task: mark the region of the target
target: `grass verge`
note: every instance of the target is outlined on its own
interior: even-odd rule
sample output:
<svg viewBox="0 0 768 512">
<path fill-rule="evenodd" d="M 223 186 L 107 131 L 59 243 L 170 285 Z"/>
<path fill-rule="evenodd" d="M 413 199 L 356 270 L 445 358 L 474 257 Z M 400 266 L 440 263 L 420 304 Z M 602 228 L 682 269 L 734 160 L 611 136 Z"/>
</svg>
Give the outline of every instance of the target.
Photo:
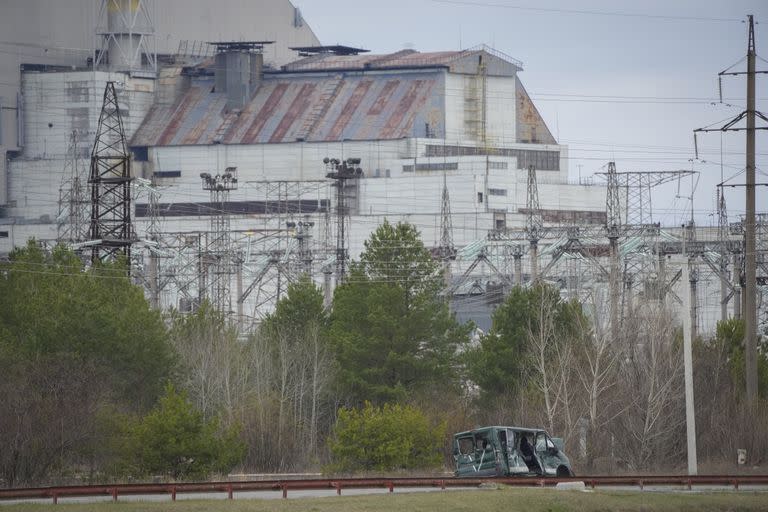
<svg viewBox="0 0 768 512">
<path fill-rule="evenodd" d="M 148 512 L 172 511 L 197 512 L 258 512 L 262 511 L 293 512 L 328 512 L 387 511 L 396 510 L 414 512 L 428 511 L 455 512 L 483 511 L 570 512 L 617 511 L 627 512 L 678 511 L 768 511 L 768 493 L 747 492 L 697 493 L 616 492 L 599 490 L 593 492 L 561 491 L 550 489 L 502 488 L 497 489 L 438 491 L 433 492 L 382 494 L 361 496 L 310 498 L 299 498 L 284 500 L 236 499 L 232 501 L 220 500 L 187 500 L 156 502 L 83 503 L 50 505 L 30 504 L 0 505 L 0 512 L 33 512 L 54 510 L 58 512 Z"/>
</svg>

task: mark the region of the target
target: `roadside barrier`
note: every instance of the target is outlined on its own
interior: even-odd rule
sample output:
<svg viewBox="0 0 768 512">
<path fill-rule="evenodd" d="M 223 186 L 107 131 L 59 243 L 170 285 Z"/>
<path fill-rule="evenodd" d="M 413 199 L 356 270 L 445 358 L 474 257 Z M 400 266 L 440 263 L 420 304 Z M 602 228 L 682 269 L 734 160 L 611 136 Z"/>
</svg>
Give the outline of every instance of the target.
<svg viewBox="0 0 768 512">
<path fill-rule="evenodd" d="M 283 498 L 288 498 L 290 491 L 307 490 L 334 490 L 338 496 L 346 489 L 387 489 L 390 494 L 396 489 L 421 488 L 479 487 L 484 484 L 495 484 L 524 487 L 552 487 L 561 482 L 584 482 L 585 486 L 594 489 L 598 487 L 633 486 L 642 490 L 648 486 L 675 486 L 689 490 L 696 486 L 704 485 L 731 488 L 738 490 L 745 485 L 768 485 L 768 475 L 706 475 L 692 476 L 668 475 L 664 476 L 593 476 L 565 478 L 519 477 L 488 478 L 375 478 L 307 479 L 240 481 L 213 482 L 205 483 L 131 484 L 94 485 L 0 489 L 0 500 L 51 499 L 55 505 L 61 498 L 110 496 L 113 501 L 118 501 L 120 496 L 141 495 L 168 495 L 174 502 L 178 494 L 226 494 L 228 499 L 234 499 L 237 492 L 280 491 Z"/>
</svg>

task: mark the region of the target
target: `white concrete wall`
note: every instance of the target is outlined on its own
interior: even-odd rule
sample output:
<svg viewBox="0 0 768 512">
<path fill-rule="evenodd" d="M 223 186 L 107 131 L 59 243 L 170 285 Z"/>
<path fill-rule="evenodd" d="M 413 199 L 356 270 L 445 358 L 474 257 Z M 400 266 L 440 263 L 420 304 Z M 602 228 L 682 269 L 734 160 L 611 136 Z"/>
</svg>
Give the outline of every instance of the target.
<svg viewBox="0 0 768 512">
<path fill-rule="evenodd" d="M 486 130 L 488 143 L 503 145 L 516 143 L 516 82 L 515 77 L 502 77 L 488 76 L 486 80 Z"/>
<path fill-rule="evenodd" d="M 446 73 L 445 86 L 445 113 L 446 139 L 450 141 L 475 142 L 468 138 L 465 123 L 465 84 L 466 76 L 452 73 Z"/>
<path fill-rule="evenodd" d="M 25 72 L 22 79 L 25 146 L 22 153 L 23 159 L 39 159 L 62 158 L 66 155 L 72 130 L 76 130 L 84 147 L 92 146 L 98 125 L 106 82 L 116 81 L 116 89 L 127 139 L 131 137 L 142 122 L 153 102 L 155 80 L 133 78 L 121 73 L 77 71 L 48 73 Z"/>
</svg>

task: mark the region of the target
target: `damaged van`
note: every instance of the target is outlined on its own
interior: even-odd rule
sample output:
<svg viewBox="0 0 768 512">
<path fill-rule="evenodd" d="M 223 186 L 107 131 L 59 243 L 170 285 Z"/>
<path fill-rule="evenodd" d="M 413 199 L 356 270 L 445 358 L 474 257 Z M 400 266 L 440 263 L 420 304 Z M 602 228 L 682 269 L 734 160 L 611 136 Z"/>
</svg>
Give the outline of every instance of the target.
<svg viewBox="0 0 768 512">
<path fill-rule="evenodd" d="M 453 442 L 453 454 L 456 465 L 454 474 L 458 477 L 526 476 L 535 476 L 570 477 L 574 476 L 569 459 L 563 451 L 563 441 L 559 438 L 551 438 L 545 430 L 502 426 L 490 426 L 455 434 Z"/>
</svg>

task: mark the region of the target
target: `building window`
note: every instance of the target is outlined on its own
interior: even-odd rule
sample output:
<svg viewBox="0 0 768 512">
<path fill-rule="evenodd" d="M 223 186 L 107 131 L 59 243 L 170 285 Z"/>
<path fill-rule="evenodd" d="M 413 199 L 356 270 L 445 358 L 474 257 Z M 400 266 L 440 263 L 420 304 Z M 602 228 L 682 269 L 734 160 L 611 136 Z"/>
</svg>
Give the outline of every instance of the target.
<svg viewBox="0 0 768 512">
<path fill-rule="evenodd" d="M 560 171 L 560 154 L 558 151 L 546 150 L 536 150 L 504 148 L 485 148 L 472 146 L 442 145 L 427 144 L 426 149 L 426 157 L 478 156 L 514 157 L 517 159 L 517 169 L 526 169 L 532 164 L 537 170 L 544 171 Z"/>
<path fill-rule="evenodd" d="M 508 162 L 496 162 L 492 161 L 488 162 L 488 169 L 504 170 L 508 169 Z"/>
<path fill-rule="evenodd" d="M 492 196 L 507 196 L 507 190 L 505 189 L 491 188 L 488 190 L 488 194 Z"/>
<path fill-rule="evenodd" d="M 0 238 L 9 238 L 9 231 L 0 231 Z"/>
<path fill-rule="evenodd" d="M 479 203 L 483 203 L 483 194 L 482 192 L 478 192 L 477 195 L 477 202 Z"/>
<path fill-rule="evenodd" d="M 506 229 L 506 213 L 502 212 L 494 212 L 494 230 L 502 230 Z"/>
<path fill-rule="evenodd" d="M 179 170 L 170 170 L 168 171 L 157 171 L 153 172 L 153 176 L 159 178 L 177 178 L 181 177 L 181 171 Z"/>
<path fill-rule="evenodd" d="M 134 160 L 137 161 L 144 161 L 144 162 L 148 161 L 148 146 L 137 146 L 131 148 L 133 153 Z"/>
<path fill-rule="evenodd" d="M 403 172 L 414 172 L 414 168 L 417 171 L 447 171 L 458 170 L 458 162 L 438 162 L 434 163 L 420 163 L 415 165 L 403 165 Z"/>
</svg>

